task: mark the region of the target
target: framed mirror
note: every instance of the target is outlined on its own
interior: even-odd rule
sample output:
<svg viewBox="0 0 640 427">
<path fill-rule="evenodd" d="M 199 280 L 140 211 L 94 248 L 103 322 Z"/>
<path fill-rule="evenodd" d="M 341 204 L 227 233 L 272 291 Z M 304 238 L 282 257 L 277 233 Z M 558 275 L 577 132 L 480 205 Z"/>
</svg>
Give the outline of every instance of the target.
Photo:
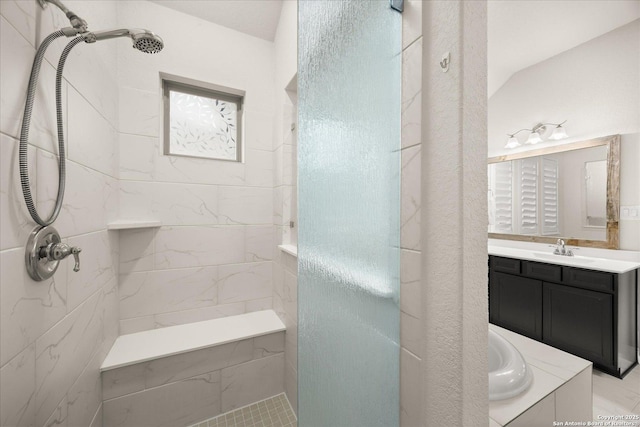
<svg viewBox="0 0 640 427">
<path fill-rule="evenodd" d="M 563 239 L 567 245 L 613 249 L 619 249 L 620 149 L 620 134 L 600 138 L 495 157 L 488 159 L 488 180 L 489 238 L 547 243 L 556 243 L 557 239 Z"/>
</svg>

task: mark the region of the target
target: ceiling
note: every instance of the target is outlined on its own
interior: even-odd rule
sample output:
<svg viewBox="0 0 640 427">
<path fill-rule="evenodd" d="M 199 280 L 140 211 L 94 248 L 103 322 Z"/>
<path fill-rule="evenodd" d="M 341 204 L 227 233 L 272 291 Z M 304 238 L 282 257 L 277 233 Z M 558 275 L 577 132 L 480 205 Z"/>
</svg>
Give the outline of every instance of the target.
<svg viewBox="0 0 640 427">
<path fill-rule="evenodd" d="M 282 0 L 194 0 L 150 0 L 155 3 L 211 22 L 237 31 L 270 41 L 274 40 L 282 6 Z"/>
<path fill-rule="evenodd" d="M 488 93 L 490 97 L 516 72 L 549 58 L 628 23 L 640 17 L 640 0 L 488 0 Z"/>
<path fill-rule="evenodd" d="M 491 97 L 514 73 L 572 48 L 630 22 L 640 17 L 640 0 L 488 0 L 488 93 Z M 274 40 L 283 0 L 150 0 L 156 3 L 228 28 L 270 41 Z"/>
</svg>

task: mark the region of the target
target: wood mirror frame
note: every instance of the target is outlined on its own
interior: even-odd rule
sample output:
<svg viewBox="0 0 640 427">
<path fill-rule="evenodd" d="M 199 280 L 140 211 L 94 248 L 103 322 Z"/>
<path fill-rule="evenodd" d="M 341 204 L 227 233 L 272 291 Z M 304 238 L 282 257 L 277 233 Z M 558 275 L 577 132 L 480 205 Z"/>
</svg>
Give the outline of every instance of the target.
<svg viewBox="0 0 640 427">
<path fill-rule="evenodd" d="M 508 240 L 525 241 L 540 243 L 556 243 L 558 238 L 562 238 L 567 245 L 611 249 L 619 249 L 619 218 L 620 196 L 620 135 L 612 135 L 604 137 L 534 150 L 489 158 L 488 164 L 496 163 L 532 157 L 601 146 L 607 146 L 607 195 L 606 208 L 607 212 L 606 241 L 569 238 L 558 236 L 554 237 L 493 233 L 488 233 L 488 238 Z"/>
</svg>

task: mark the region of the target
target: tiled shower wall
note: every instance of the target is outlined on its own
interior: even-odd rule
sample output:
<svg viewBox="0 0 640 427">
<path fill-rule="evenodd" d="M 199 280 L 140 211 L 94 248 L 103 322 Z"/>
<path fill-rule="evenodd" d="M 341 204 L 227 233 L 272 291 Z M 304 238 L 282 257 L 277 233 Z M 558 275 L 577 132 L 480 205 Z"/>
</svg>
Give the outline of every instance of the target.
<svg viewBox="0 0 640 427">
<path fill-rule="evenodd" d="M 105 42 L 75 47 L 66 64 L 63 88 L 63 105 L 67 142 L 67 175 L 64 205 L 55 226 L 66 243 L 81 247 L 81 271 L 74 273 L 72 260 L 63 260 L 52 279 L 36 283 L 27 276 L 24 264 L 24 250 L 29 232 L 35 227 L 25 207 L 20 188 L 18 166 L 18 139 L 28 80 L 36 45 L 47 35 L 59 28 L 70 26 L 63 13 L 51 5 L 43 12 L 34 1 L 4 1 L 0 1 L 0 96 L 1 100 L 0 147 L 0 385 L 0 426 L 101 425 L 101 393 L 99 367 L 118 332 L 117 278 L 118 274 L 118 234 L 106 230 L 106 223 L 115 217 L 118 197 L 117 142 L 118 107 L 116 42 Z M 28 150 L 32 190 L 42 216 L 50 213 L 57 191 L 56 132 L 54 86 L 55 68 L 60 52 L 68 40 L 58 40 L 49 50 L 42 67 Z M 117 27 L 116 2 L 66 1 L 67 5 L 96 28 Z"/>
<path fill-rule="evenodd" d="M 276 72 L 275 123 L 274 131 L 275 139 L 274 174 L 274 210 L 273 221 L 276 232 L 276 245 L 287 244 L 295 244 L 296 240 L 289 225 L 290 220 L 297 220 L 296 210 L 297 204 L 296 130 L 291 127 L 297 120 L 295 104 L 297 100 L 296 88 L 297 54 L 297 2 L 283 2 L 280 18 L 274 42 L 276 63 L 275 68 Z M 297 414 L 297 258 L 290 254 L 277 249 L 274 254 L 273 273 L 274 292 L 273 307 L 287 328 L 285 336 L 285 356 L 284 385 L 287 397 Z"/>
<path fill-rule="evenodd" d="M 401 308 L 400 405 L 400 426 L 405 427 L 420 426 L 420 382 L 421 344 L 420 317 L 421 313 L 420 296 L 420 264 L 422 245 L 420 219 L 421 197 L 421 131 L 422 47 L 422 1 L 416 0 L 405 1 L 403 16 L 402 92 L 401 181 Z"/>
<path fill-rule="evenodd" d="M 272 308 L 272 262 L 274 250 L 273 199 L 273 128 L 274 62 L 273 43 L 213 24 L 146 1 L 125 1 L 118 4 L 119 26 L 149 28 L 164 38 L 165 49 L 158 55 L 141 55 L 123 42 L 118 49 L 118 78 L 120 93 L 120 217 L 125 218 L 150 218 L 162 221 L 161 228 L 121 231 L 120 312 L 122 334 L 265 309 Z M 244 159 L 243 163 L 163 155 L 160 72 L 247 91 L 244 106 Z"/>
<path fill-rule="evenodd" d="M 279 245 L 284 244 L 295 246 L 296 242 L 292 236 L 297 226 L 296 208 L 297 204 L 297 144 L 296 131 L 292 124 L 296 123 L 295 107 L 291 100 L 296 98 L 290 92 L 285 98 L 282 117 L 282 131 L 278 140 L 275 155 L 274 221 L 276 228 L 276 238 Z M 274 257 L 273 275 L 274 285 L 274 309 L 283 321 L 288 330 L 285 336 L 285 375 L 284 382 L 287 395 L 293 409 L 297 413 L 297 264 L 297 258 L 288 252 L 277 250 Z M 293 227 L 289 224 L 293 220 Z"/>
</svg>

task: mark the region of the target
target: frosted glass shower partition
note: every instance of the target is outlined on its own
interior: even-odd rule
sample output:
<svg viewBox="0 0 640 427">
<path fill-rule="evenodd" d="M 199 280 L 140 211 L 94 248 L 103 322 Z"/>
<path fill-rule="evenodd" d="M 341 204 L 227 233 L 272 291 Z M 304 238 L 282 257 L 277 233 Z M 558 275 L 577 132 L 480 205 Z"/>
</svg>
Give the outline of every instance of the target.
<svg viewBox="0 0 640 427">
<path fill-rule="evenodd" d="M 298 348 L 298 410 L 300 427 L 359 426 L 397 426 L 399 422 L 399 264 L 401 29 L 401 15 L 390 8 L 389 1 L 364 1 L 300 0 L 299 4 L 298 137 L 299 168 L 298 293 L 299 321 Z"/>
</svg>

